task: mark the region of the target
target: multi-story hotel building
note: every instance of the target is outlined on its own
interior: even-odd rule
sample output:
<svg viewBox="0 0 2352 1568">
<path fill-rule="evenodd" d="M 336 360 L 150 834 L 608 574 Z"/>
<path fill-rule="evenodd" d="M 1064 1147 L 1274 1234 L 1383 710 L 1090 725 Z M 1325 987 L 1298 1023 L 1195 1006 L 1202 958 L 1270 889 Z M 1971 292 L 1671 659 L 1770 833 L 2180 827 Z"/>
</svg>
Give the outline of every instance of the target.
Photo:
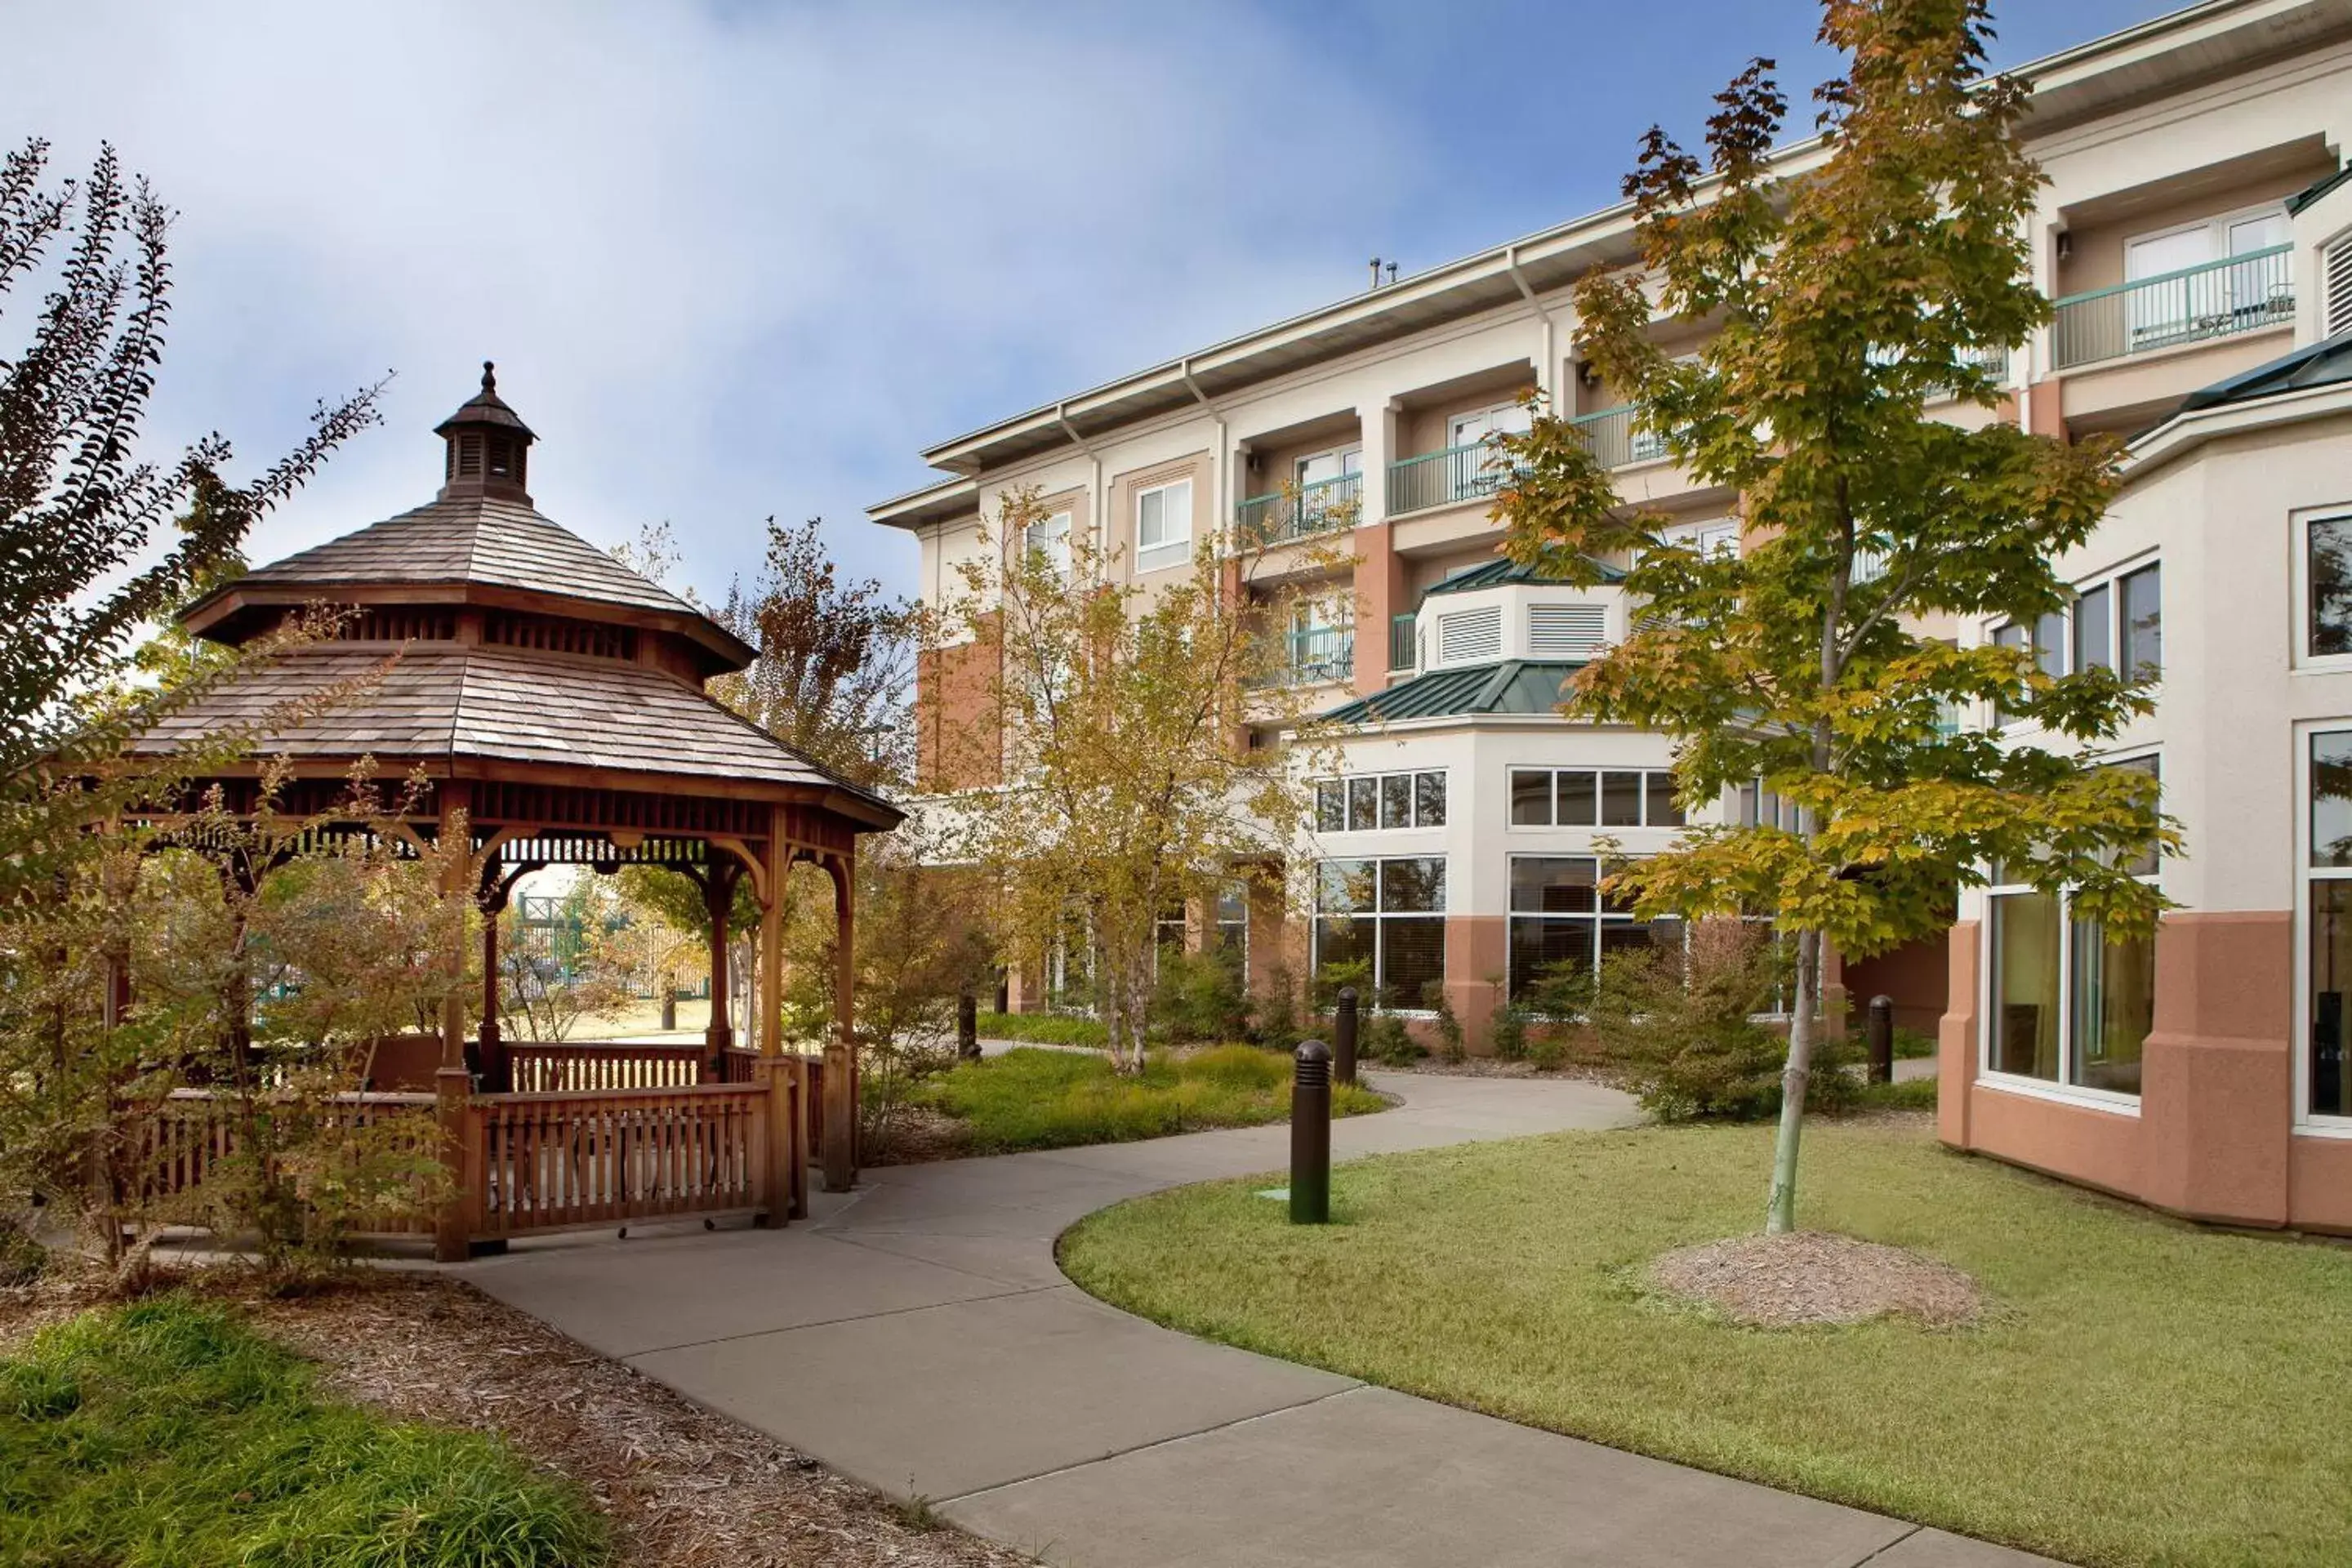
<svg viewBox="0 0 2352 1568">
<path fill-rule="evenodd" d="M 1953 419 L 2006 418 L 2065 439 L 2102 431 L 2133 437 L 2126 489 L 2095 541 L 2059 566 L 2082 593 L 2073 612 L 2034 627 L 1937 626 L 1937 634 L 2021 641 L 2044 659 L 2160 667 L 2156 706 L 2108 760 L 2157 769 L 2189 851 L 2151 872 L 2179 907 L 2144 950 L 2105 944 L 2056 902 L 2014 892 L 1967 893 L 1949 942 L 1845 966 L 1845 992 L 1895 994 L 1914 1026 L 1942 1029 L 1941 1124 L 1947 1140 L 2202 1215 L 2352 1228 L 2352 1089 L 2342 1000 L 2352 959 L 2352 181 L 2338 176 L 2352 126 L 2352 0 L 2212 0 L 2021 68 L 2035 89 L 2025 135 L 2051 181 L 2031 224 L 2034 281 L 2057 303 L 2053 324 L 2008 355 L 2000 408 L 1950 407 Z M 925 449 L 946 478 L 869 511 L 919 539 L 924 593 L 945 595 L 1006 493 L 1034 486 L 1059 529 L 1098 539 L 1134 583 L 1191 570 L 1193 540 L 1235 525 L 1310 533 L 1336 522 L 1350 556 L 1289 626 L 1294 672 L 1349 729 L 1343 774 L 1320 792 L 1313 856 L 1382 865 L 1376 904 L 1345 922 L 1287 914 L 1265 899 L 1247 910 L 1251 963 L 1368 957 L 1384 1002 L 1410 1007 L 1439 984 L 1476 1045 L 1496 1004 L 1546 963 L 1586 960 L 1645 933 L 1595 896 L 1594 839 L 1656 848 L 1678 827 L 1664 736 L 1567 722 L 1554 711 L 1560 681 L 1625 625 L 1622 593 L 1529 581 L 1497 560 L 1489 435 L 1524 419 L 1528 390 L 1580 423 L 1627 499 L 1665 512 L 1696 541 L 1738 549 L 1732 495 L 1703 484 L 1636 431 L 1621 395 L 1577 358 L 1570 285 L 1588 270 L 1633 261 L 1630 213 L 1612 207 L 1144 370 Z M 938 723 L 987 690 L 984 644 L 928 657 L 919 691 L 932 783 L 945 788 L 988 782 L 990 759 L 941 752 Z M 1663 349 L 1696 347 L 1685 328 L 1660 320 Z M 1780 155 L 1792 174 L 1821 154 L 1808 142 Z"/>
</svg>

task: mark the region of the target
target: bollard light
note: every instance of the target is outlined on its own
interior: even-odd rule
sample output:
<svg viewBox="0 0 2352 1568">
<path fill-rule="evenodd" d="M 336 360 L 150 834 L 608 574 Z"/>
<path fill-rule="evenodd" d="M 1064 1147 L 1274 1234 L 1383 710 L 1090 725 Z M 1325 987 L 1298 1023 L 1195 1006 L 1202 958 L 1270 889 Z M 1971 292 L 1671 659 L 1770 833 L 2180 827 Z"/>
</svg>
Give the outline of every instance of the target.
<svg viewBox="0 0 2352 1568">
<path fill-rule="evenodd" d="M 1882 994 L 1872 998 L 1867 1006 L 1866 1037 L 1869 1082 L 1880 1084 L 1892 1083 L 1893 1075 L 1893 999 Z"/>
<path fill-rule="evenodd" d="M 1358 994 L 1353 986 L 1344 986 L 1337 993 L 1333 1050 L 1333 1077 L 1338 1083 L 1351 1084 L 1357 1083 Z"/>
<path fill-rule="evenodd" d="M 1310 1039 L 1301 1044 L 1295 1055 L 1294 1088 L 1291 1107 L 1291 1167 L 1288 1197 L 1290 1221 L 1295 1224 L 1328 1224 L 1329 1212 L 1331 1052 L 1322 1042 Z"/>
</svg>

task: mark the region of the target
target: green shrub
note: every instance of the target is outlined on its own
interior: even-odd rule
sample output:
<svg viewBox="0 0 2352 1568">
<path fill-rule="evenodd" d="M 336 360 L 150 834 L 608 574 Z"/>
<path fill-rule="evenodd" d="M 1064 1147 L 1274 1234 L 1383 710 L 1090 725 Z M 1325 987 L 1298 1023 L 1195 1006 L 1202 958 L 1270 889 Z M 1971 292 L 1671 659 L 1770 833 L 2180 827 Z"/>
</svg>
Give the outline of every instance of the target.
<svg viewBox="0 0 2352 1568">
<path fill-rule="evenodd" d="M 977 1033 L 983 1038 L 1007 1039 L 1040 1044 L 1104 1047 L 1108 1042 L 1108 1028 L 1097 1019 L 1062 1014 L 1010 1014 L 982 1011 L 977 1016 Z"/>
<path fill-rule="evenodd" d="M 1494 1055 L 1500 1060 L 1516 1061 L 1527 1058 L 1529 1045 L 1526 1014 L 1517 1005 L 1507 1003 L 1495 1013 L 1490 1028 L 1490 1045 Z"/>
<path fill-rule="evenodd" d="M 1438 1054 L 1448 1064 L 1459 1064 L 1466 1057 L 1466 1043 L 1464 1029 L 1444 994 L 1442 984 L 1433 983 L 1426 989 L 1429 1004 L 1434 1014 L 1434 1026 L 1439 1038 Z"/>
<path fill-rule="evenodd" d="M 1937 1079 L 1931 1077 L 1878 1084 L 1865 1084 L 1855 1090 L 1850 1105 L 1853 1110 L 1934 1110 L 1937 1104 Z"/>
<path fill-rule="evenodd" d="M 1361 1059 L 1378 1064 L 1403 1066 L 1423 1060 L 1428 1054 L 1425 1048 L 1412 1037 L 1404 1020 L 1395 1014 L 1382 1012 L 1360 1015 L 1359 1055 Z"/>
<path fill-rule="evenodd" d="M 1286 1056 L 1246 1045 L 1229 1045 L 1179 1056 L 1154 1051 L 1140 1075 L 1121 1078 L 1102 1056 L 1018 1048 L 988 1061 L 962 1064 L 923 1086 L 925 1103 L 964 1122 L 974 1152 L 989 1153 L 1130 1141 L 1221 1127 L 1247 1126 L 1286 1118 L 1293 1067 Z M 1385 1109 L 1385 1100 L 1359 1086 L 1335 1086 L 1334 1114 L 1349 1115 Z"/>
<path fill-rule="evenodd" d="M 1297 991 L 1295 977 L 1286 964 L 1277 963 L 1270 967 L 1265 989 L 1251 994 L 1249 1004 L 1253 1022 L 1252 1037 L 1262 1046 L 1285 1052 L 1293 1051 L 1304 1037 L 1299 1022 Z"/>
<path fill-rule="evenodd" d="M 1784 1037 L 1756 1020 L 1771 1006 L 1783 979 L 1783 961 L 1769 932 L 1728 921 L 1702 922 L 1689 931 L 1687 948 L 1626 950 L 1605 956 L 1591 993 L 1588 1016 L 1603 1060 L 1623 1071 L 1643 1108 L 1664 1121 L 1703 1119 L 1748 1120 L 1777 1114 L 1787 1047 Z M 1850 1104 L 1860 1085 L 1846 1068 L 1854 1058 L 1845 1043 L 1823 1037 L 1815 1043 L 1808 1095 L 1809 1109 L 1832 1111 Z"/>
<path fill-rule="evenodd" d="M 1938 1054 L 1938 1043 L 1936 1037 L 1897 1026 L 1893 1032 L 1893 1054 L 1896 1059 L 1916 1059 L 1931 1058 Z"/>
<path fill-rule="evenodd" d="M 1368 959 L 1328 962 L 1316 973 L 1311 986 L 1310 1004 L 1318 1014 L 1328 1014 L 1336 1007 L 1339 991 L 1351 986 L 1357 993 L 1360 1008 L 1369 1012 L 1372 996 L 1371 961 Z"/>
<path fill-rule="evenodd" d="M 32 1232 L 37 1209 L 17 1216 L 0 1212 L 0 1288 L 26 1285 L 37 1281 L 47 1269 L 49 1260 L 47 1249 Z"/>
<path fill-rule="evenodd" d="M 574 1489 L 542 1475 L 493 1436 L 392 1421 L 316 1394 L 310 1367 L 216 1308 L 167 1295 L 114 1310 L 90 1313 L 43 1331 L 20 1354 L 0 1362 L 0 1562 L 53 1564 L 173 1564 L 180 1568 L 392 1568 L 446 1563 L 478 1568 L 564 1568 L 604 1562 L 608 1551 L 604 1522 Z"/>
<path fill-rule="evenodd" d="M 1556 1071 L 1567 1065 L 1570 1056 L 1570 1037 L 1565 1026 L 1553 1025 L 1528 1037 L 1524 1053 L 1525 1058 L 1538 1071 L 1548 1072 Z"/>
<path fill-rule="evenodd" d="M 1190 953 L 1171 947 L 1161 951 L 1147 1017 L 1154 1038 L 1169 1043 L 1181 1044 L 1242 1039 L 1250 1034 L 1250 1009 L 1239 952 L 1228 949 Z"/>
</svg>

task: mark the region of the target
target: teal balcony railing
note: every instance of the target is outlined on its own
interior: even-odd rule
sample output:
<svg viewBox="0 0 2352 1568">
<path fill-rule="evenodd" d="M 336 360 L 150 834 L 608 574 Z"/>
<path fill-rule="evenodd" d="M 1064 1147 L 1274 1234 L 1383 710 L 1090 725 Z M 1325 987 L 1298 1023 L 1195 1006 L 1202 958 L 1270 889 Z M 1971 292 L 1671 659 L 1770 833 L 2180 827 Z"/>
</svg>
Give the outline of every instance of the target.
<svg viewBox="0 0 2352 1568">
<path fill-rule="evenodd" d="M 2294 311 L 2291 245 L 2282 245 L 2055 300 L 2053 363 L 2061 370 L 2182 344 L 2214 340 L 2293 322 Z"/>
<path fill-rule="evenodd" d="M 1417 666 L 1418 658 L 1417 638 L 1417 615 L 1410 612 L 1391 616 L 1389 667 L 1391 670 L 1413 670 Z"/>
<path fill-rule="evenodd" d="M 1350 626 L 1312 628 L 1289 632 L 1284 638 L 1284 663 L 1276 671 L 1252 683 L 1260 686 L 1294 686 L 1352 680 L 1354 672 L 1354 628 Z"/>
<path fill-rule="evenodd" d="M 1623 405 L 1572 417 L 1569 422 L 1584 440 L 1602 468 L 1612 468 L 1660 459 L 1669 455 L 1665 440 L 1654 433 L 1635 427 L 1636 408 L 1632 405 Z"/>
<path fill-rule="evenodd" d="M 1349 473 L 1300 486 L 1295 494 L 1278 493 L 1250 498 L 1238 503 L 1236 525 L 1245 540 L 1260 545 L 1277 543 L 1354 525 L 1360 513 L 1362 474 Z"/>
<path fill-rule="evenodd" d="M 1509 478 L 1510 468 L 1507 455 L 1494 443 L 1479 442 L 1411 458 L 1391 464 L 1388 474 L 1388 510 L 1391 516 L 1493 496 Z"/>
</svg>

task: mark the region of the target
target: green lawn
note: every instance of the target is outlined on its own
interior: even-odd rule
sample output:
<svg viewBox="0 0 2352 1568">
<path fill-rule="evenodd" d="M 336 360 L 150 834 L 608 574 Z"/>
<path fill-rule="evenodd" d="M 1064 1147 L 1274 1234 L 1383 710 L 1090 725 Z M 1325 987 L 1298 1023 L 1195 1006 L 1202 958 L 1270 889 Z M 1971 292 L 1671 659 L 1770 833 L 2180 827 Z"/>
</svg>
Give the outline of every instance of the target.
<svg viewBox="0 0 2352 1568">
<path fill-rule="evenodd" d="M 1914 1119 L 1809 1126 L 1801 1202 L 1804 1224 L 1919 1249 L 1974 1273 L 1993 1302 L 1980 1326 L 1937 1332 L 1903 1321 L 1788 1331 L 1745 1329 L 1644 1292 L 1639 1276 L 1658 1252 L 1755 1228 L 1769 1171 L 1769 1129 L 1693 1127 L 1549 1137 L 1364 1161 L 1338 1172 L 1331 1227 L 1293 1227 L 1244 1181 L 1184 1189 L 1126 1204 L 1084 1221 L 1063 1240 L 1064 1267 L 1094 1294 L 1179 1329 L 1581 1436 L 2092 1564 L 2345 1564 L 2352 1548 L 2352 1249 L 2200 1230 L 1937 1146 Z"/>
<path fill-rule="evenodd" d="M 391 1421 L 314 1393 L 310 1366 L 217 1308 L 168 1296 L 120 1310 L 89 1313 L 46 1331 L 0 1364 L 0 1563 L 97 1568 L 574 1568 L 604 1561 L 604 1525 L 582 1496 L 539 1473 L 492 1437 Z"/>
<path fill-rule="evenodd" d="M 1286 1055 L 1244 1046 L 1224 1046 L 1175 1057 L 1154 1052 L 1139 1078 L 1120 1078 L 1102 1054 L 1020 1047 L 981 1062 L 961 1065 L 921 1086 L 918 1099 L 965 1124 L 973 1153 L 991 1153 L 1126 1141 L 1284 1120 L 1288 1113 L 1293 1062 Z M 1334 1086 L 1334 1112 L 1349 1116 L 1384 1109 L 1387 1102 L 1360 1086 Z"/>
</svg>

